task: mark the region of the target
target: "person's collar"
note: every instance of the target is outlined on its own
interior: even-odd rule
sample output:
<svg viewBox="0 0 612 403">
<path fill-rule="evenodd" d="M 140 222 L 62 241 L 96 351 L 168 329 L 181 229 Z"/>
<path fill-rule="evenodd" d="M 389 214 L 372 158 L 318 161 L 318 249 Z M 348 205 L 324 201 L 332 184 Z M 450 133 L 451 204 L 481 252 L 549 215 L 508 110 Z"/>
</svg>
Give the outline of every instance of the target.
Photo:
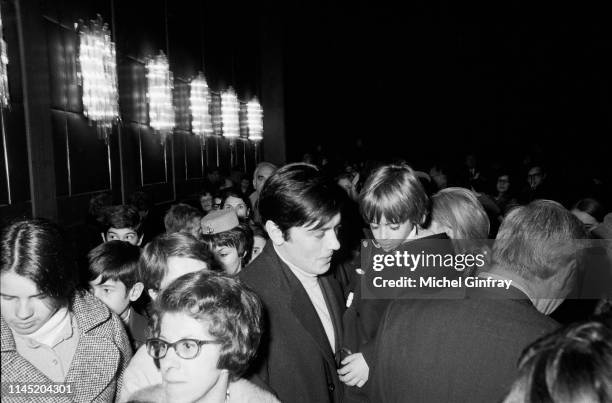
<svg viewBox="0 0 612 403">
<path fill-rule="evenodd" d="M 317 277 L 316 274 L 308 273 L 289 261 L 288 259 L 284 257 L 282 253 L 273 242 L 272 245 L 277 255 L 278 255 L 282 262 L 283 261 L 302 283 L 306 282 L 311 283 L 316 282 Z"/>
<path fill-rule="evenodd" d="M 522 278 L 507 272 L 503 270 L 498 267 L 493 267 L 491 271 L 483 272 L 479 275 L 482 277 L 490 276 L 494 279 L 505 280 L 512 280 L 512 286 L 520 291 L 535 305 L 535 301 L 529 289 Z"/>
<path fill-rule="evenodd" d="M 14 333 L 15 335 L 28 341 L 30 345 L 35 346 L 41 344 L 53 348 L 62 341 L 72 336 L 72 331 L 71 316 L 67 307 L 63 307 L 57 310 L 46 323 L 34 332 L 28 335 L 21 335 L 15 332 Z"/>
<path fill-rule="evenodd" d="M 120 315 L 120 317 L 123 323 L 127 325 L 128 324 L 132 313 L 132 309 L 131 306 L 127 306 L 129 307 Z"/>
</svg>

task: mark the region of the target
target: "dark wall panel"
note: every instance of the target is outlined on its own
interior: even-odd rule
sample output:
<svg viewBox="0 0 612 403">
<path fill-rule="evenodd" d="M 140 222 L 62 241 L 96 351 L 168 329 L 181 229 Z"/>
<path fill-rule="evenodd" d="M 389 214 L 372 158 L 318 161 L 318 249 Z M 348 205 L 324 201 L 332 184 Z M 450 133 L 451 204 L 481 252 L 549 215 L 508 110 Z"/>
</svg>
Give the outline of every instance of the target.
<svg viewBox="0 0 612 403">
<path fill-rule="evenodd" d="M 66 56 L 63 43 L 64 35 L 64 28 L 57 24 L 48 20 L 44 20 L 45 31 L 47 39 L 47 44 L 49 67 L 50 105 L 52 109 L 65 110 L 67 105 L 67 82 L 66 77 L 67 65 Z"/>
<path fill-rule="evenodd" d="M 65 71 L 63 75 L 65 80 L 66 100 L 65 109 L 69 111 L 82 114 L 83 110 L 82 101 L 81 90 L 78 84 L 77 71 L 78 34 L 74 30 L 62 28 L 63 49 L 64 48 Z"/>
<path fill-rule="evenodd" d="M 189 82 L 182 79 L 178 79 L 175 75 L 175 81 L 173 94 L 173 98 L 175 109 L 176 130 L 187 131 L 191 131 L 190 98 L 189 100 L 190 90 Z"/>
<path fill-rule="evenodd" d="M 145 125 L 148 123 L 146 99 L 146 70 L 144 64 L 127 57 L 118 57 L 118 81 L 120 101 L 120 109 L 124 122 L 137 122 Z"/>
<path fill-rule="evenodd" d="M 133 192 L 142 187 L 141 180 L 140 155 L 140 144 L 139 139 L 140 125 L 133 123 L 126 123 L 121 127 L 122 135 L 123 167 L 124 175 L 123 179 L 126 192 L 125 196 L 127 197 Z"/>
<path fill-rule="evenodd" d="M 203 177 L 202 162 L 202 152 L 201 141 L 199 137 L 194 135 L 186 135 L 185 138 L 186 163 L 187 171 L 187 179 L 199 179 Z"/>
<path fill-rule="evenodd" d="M 51 118 L 53 141 L 53 146 L 56 181 L 56 192 L 58 197 L 64 196 L 68 196 L 70 191 L 69 186 L 68 161 L 67 118 L 64 112 L 52 109 L 51 112 Z"/>
<path fill-rule="evenodd" d="M 101 139 L 99 139 L 95 128 L 89 125 L 85 119 L 81 116 L 67 112 L 70 172 L 73 195 L 83 193 L 97 192 L 104 190 L 110 190 L 110 180 L 108 154 L 108 145 Z"/>
<path fill-rule="evenodd" d="M 3 115 L 7 153 L 10 178 L 11 203 L 22 203 L 30 200 L 30 184 L 28 163 L 26 150 L 27 150 L 25 133 L 23 108 L 21 104 L 11 103 L 11 109 L 2 111 Z M 0 158 L 2 165 L 1 169 L 3 178 L 2 180 L 6 181 L 6 177 L 4 155 L 4 149 Z M 4 205 L 4 199 L 0 203 Z"/>
<path fill-rule="evenodd" d="M 155 133 L 149 128 L 144 126 L 140 128 L 139 136 L 142 164 L 142 184 L 147 185 L 167 182 L 167 165 L 165 149 L 161 141 L 160 133 Z"/>
<path fill-rule="evenodd" d="M 177 183 L 186 181 L 187 173 L 185 147 L 185 141 L 187 134 L 183 132 L 175 132 L 175 133 L 172 139 L 172 147 L 174 154 L 175 174 L 175 179 Z"/>
</svg>

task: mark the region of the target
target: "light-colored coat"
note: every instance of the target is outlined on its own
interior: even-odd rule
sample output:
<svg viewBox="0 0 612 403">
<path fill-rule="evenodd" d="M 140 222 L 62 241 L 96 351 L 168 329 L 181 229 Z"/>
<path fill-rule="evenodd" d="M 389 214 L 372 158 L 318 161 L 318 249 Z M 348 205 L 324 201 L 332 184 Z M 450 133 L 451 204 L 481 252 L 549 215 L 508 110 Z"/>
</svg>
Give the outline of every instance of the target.
<svg viewBox="0 0 612 403">
<path fill-rule="evenodd" d="M 3 387 L 2 401 L 7 403 L 70 402 L 80 403 L 91 402 L 113 402 L 121 381 L 121 377 L 132 355 L 131 347 L 122 322 L 117 316 L 112 314 L 104 304 L 87 292 L 73 297 L 71 309 L 75 317 L 78 328 L 79 338 L 74 357 L 66 376 L 65 383 L 70 383 L 73 394 L 61 396 L 44 395 L 10 396 Z M 12 333 L 6 322 L 1 318 L 1 381 L 4 387 L 9 383 L 30 384 L 50 384 L 51 380 L 18 353 Z"/>
</svg>

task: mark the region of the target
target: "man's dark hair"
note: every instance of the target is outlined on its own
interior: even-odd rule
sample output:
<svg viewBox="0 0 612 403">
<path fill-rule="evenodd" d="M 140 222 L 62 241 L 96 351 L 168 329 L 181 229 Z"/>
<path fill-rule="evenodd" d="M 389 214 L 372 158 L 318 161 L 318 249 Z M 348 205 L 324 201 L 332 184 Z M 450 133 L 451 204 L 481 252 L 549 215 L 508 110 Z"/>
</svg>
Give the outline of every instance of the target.
<svg viewBox="0 0 612 403">
<path fill-rule="evenodd" d="M 137 210 L 133 206 L 127 205 L 119 205 L 113 206 L 107 208 L 104 215 L 104 231 L 106 232 L 111 228 L 121 229 L 122 228 L 128 228 L 133 229 L 140 237 L 142 234 L 142 225 L 141 218 Z"/>
<path fill-rule="evenodd" d="M 76 262 L 69 243 L 63 231 L 53 222 L 43 219 L 34 219 L 16 222 L 3 229 L 0 238 L 0 273 L 12 272 L 29 279 L 35 283 L 41 293 L 58 300 L 71 298 L 77 290 L 78 280 Z"/>
<path fill-rule="evenodd" d="M 260 194 L 258 205 L 263 224 L 270 220 L 274 222 L 282 232 L 286 240 L 291 227 L 312 226 L 316 229 L 323 227 L 341 211 L 342 191 L 333 180 L 323 176 L 315 166 L 302 163 L 296 163 L 283 166 L 268 178 Z"/>
<path fill-rule="evenodd" d="M 100 285 L 108 280 L 121 281 L 125 286 L 127 290 L 131 289 L 135 283 L 141 281 L 139 278 L 138 264 L 141 252 L 140 247 L 118 240 L 115 240 L 103 243 L 91 250 L 88 254 L 88 281 L 92 281 L 101 276 Z"/>
</svg>

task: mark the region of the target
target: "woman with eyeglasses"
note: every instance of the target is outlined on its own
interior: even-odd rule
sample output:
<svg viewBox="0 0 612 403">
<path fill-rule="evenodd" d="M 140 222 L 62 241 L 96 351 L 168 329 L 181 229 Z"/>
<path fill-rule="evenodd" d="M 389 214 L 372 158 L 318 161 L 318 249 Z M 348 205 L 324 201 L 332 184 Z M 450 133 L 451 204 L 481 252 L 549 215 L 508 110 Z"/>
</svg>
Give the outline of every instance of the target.
<svg viewBox="0 0 612 403">
<path fill-rule="evenodd" d="M 257 296 L 235 279 L 211 273 L 196 272 L 181 276 L 165 289 L 157 300 L 152 325 L 154 337 L 147 340 L 147 351 L 159 364 L 162 376 L 162 384 L 141 390 L 131 397 L 131 402 L 164 402 L 173 403 L 218 402 L 234 403 L 239 402 L 268 403 L 279 402 L 273 395 L 241 377 L 245 372 L 256 353 L 261 334 L 261 305 Z"/>
</svg>

